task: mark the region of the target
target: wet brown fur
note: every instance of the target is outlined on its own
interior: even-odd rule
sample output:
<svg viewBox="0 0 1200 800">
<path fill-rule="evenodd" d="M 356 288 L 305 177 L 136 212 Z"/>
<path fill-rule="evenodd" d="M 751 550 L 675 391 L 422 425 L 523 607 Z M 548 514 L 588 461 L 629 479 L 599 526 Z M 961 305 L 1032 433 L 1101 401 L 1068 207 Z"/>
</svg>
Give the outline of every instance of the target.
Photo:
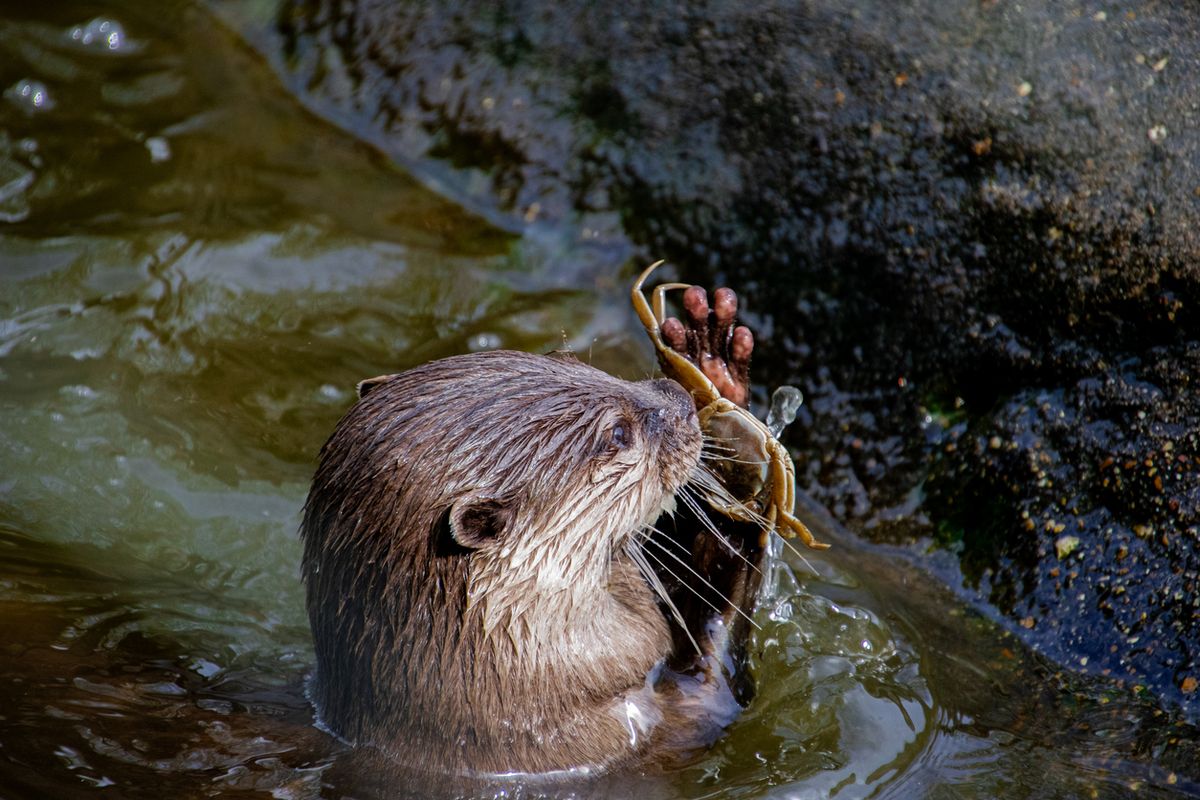
<svg viewBox="0 0 1200 800">
<path fill-rule="evenodd" d="M 449 358 L 362 384 L 360 401 L 348 412 L 323 448 L 303 519 L 304 573 L 317 658 L 313 697 L 324 724 L 348 741 L 375 745 L 407 764 L 450 774 L 538 772 L 576 768 L 604 769 L 631 763 L 644 752 L 664 709 L 650 678 L 672 648 L 670 629 L 650 589 L 625 551 L 630 538 L 654 518 L 699 462 L 701 436 L 690 399 L 673 381 L 625 382 L 571 359 L 500 351 Z M 629 703 L 646 719 L 642 730 L 624 718 Z"/>
</svg>

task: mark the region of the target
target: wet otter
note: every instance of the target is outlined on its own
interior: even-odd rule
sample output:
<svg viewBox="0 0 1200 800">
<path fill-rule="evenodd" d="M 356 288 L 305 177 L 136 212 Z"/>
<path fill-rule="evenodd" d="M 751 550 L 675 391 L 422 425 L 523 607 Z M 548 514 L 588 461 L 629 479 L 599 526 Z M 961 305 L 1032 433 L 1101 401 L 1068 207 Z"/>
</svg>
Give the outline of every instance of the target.
<svg viewBox="0 0 1200 800">
<path fill-rule="evenodd" d="M 700 464 L 702 439 L 691 397 L 673 380 L 626 382 L 567 357 L 497 351 L 449 358 L 360 384 L 360 398 L 324 446 L 303 519 L 304 573 L 317 658 L 313 697 L 325 725 L 351 742 L 375 745 L 405 765 L 451 774 L 596 772 L 633 763 L 664 742 L 707 742 L 729 720 L 728 705 L 715 709 L 702 696 L 722 688 L 700 676 L 689 683 L 667 680 L 662 671 L 696 664 L 695 642 L 714 613 L 692 601 L 673 627 L 661 606 L 669 593 L 641 553 L 640 540 Z M 669 534 L 694 551 L 695 568 L 716 578 L 710 565 L 728 560 L 674 525 Z M 741 578 L 718 581 L 726 592 L 744 601 L 756 583 Z M 726 645 L 707 641 L 709 653 Z"/>
</svg>

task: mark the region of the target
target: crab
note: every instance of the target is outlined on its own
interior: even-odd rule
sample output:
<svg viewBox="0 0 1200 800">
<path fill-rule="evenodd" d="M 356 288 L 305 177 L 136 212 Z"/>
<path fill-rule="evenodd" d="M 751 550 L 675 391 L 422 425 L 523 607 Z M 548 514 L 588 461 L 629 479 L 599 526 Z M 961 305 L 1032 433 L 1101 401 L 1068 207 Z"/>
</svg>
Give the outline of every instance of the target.
<svg viewBox="0 0 1200 800">
<path fill-rule="evenodd" d="M 775 530 L 788 539 L 797 537 L 811 549 L 826 549 L 829 545 L 816 540 L 806 525 L 795 516 L 794 464 L 787 450 L 771 433 L 764 423 L 729 397 L 732 388 L 741 388 L 732 379 L 723 393 L 695 360 L 669 344 L 664 337 L 665 299 L 667 291 L 691 289 L 690 283 L 666 283 L 652 289 L 652 301 L 647 300 L 642 286 L 661 263 L 661 259 L 647 267 L 632 286 L 631 297 L 633 306 L 655 348 L 659 364 L 665 376 L 678 382 L 690 393 L 696 406 L 699 423 L 706 440 L 717 443 L 721 454 L 712 464 L 724 492 L 711 493 L 707 500 L 716 512 L 735 520 L 757 524 L 765 531 Z M 744 351 L 742 367 L 747 370 L 752 337 L 747 329 L 728 326 L 735 353 L 739 345 Z M 725 313 L 731 320 L 736 301 L 731 293 L 727 293 L 729 308 Z M 683 337 L 682 327 L 676 320 L 671 332 Z M 707 315 L 706 301 L 699 308 Z"/>
</svg>

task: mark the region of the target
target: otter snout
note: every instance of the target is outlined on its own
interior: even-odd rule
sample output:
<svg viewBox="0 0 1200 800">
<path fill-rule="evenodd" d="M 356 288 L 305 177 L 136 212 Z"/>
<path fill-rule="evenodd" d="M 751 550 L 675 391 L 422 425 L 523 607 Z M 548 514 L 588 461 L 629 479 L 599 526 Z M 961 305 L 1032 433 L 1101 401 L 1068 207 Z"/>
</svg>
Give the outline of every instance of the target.
<svg viewBox="0 0 1200 800">
<path fill-rule="evenodd" d="M 693 469 L 699 461 L 703 439 L 694 403 L 689 394 L 675 380 L 659 379 L 640 384 L 649 391 L 642 394 L 643 400 L 640 414 L 647 442 L 655 446 L 664 489 L 667 494 L 674 494 L 689 478 Z"/>
<path fill-rule="evenodd" d="M 646 382 L 658 393 L 660 401 L 646 411 L 646 433 L 652 436 L 659 436 L 666 430 L 681 427 L 694 428 L 699 431 L 698 421 L 694 404 L 689 394 L 675 381 L 668 379 L 660 379 Z"/>
</svg>

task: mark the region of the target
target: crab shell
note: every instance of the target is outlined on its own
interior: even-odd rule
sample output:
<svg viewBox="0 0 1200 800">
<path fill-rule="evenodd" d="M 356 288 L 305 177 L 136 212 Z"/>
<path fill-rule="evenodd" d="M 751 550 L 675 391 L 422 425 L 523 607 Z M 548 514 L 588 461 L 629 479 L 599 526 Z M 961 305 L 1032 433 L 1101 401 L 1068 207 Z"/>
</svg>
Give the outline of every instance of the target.
<svg viewBox="0 0 1200 800">
<path fill-rule="evenodd" d="M 665 318 L 665 295 L 667 291 L 690 288 L 689 284 L 677 283 L 660 284 L 653 289 L 652 302 L 648 302 L 643 290 L 644 282 L 663 261 L 659 260 L 645 269 L 634 284 L 631 293 L 632 304 L 656 350 L 658 361 L 665 375 L 681 384 L 691 395 L 696 405 L 699 422 L 706 438 L 720 443 L 729 456 L 714 463 L 714 472 L 735 502 L 725 503 L 709 499 L 716 511 L 735 520 L 758 523 L 766 530 L 775 530 L 789 538 L 798 536 L 809 548 L 824 549 L 828 544 L 817 542 L 804 523 L 794 516 L 794 465 L 788 451 L 770 432 L 764 424 L 747 410 L 722 397 L 712 382 L 698 366 L 663 341 L 660 327 Z"/>
</svg>

